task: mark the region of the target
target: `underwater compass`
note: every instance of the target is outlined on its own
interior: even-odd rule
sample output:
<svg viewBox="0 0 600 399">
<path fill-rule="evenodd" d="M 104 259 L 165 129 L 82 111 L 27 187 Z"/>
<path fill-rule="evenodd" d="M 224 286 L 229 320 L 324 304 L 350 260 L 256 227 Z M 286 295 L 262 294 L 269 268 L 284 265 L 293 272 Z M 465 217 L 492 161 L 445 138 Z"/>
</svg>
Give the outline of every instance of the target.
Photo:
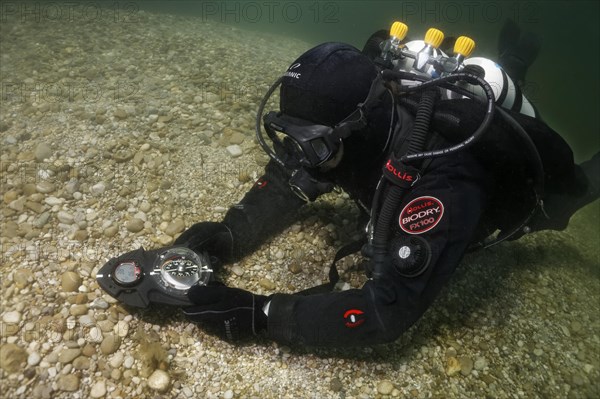
<svg viewBox="0 0 600 399">
<path fill-rule="evenodd" d="M 152 303 L 156 303 L 180 306 L 192 305 L 186 296 L 190 287 L 197 284 L 204 285 L 211 281 L 213 274 L 211 263 L 207 255 L 197 253 L 187 247 L 177 246 L 156 250 L 146 251 L 142 248 L 111 259 L 100 269 L 96 276 L 99 285 L 109 294 L 125 304 L 138 307 L 147 307 Z"/>
<path fill-rule="evenodd" d="M 179 251 L 172 249 L 160 255 L 155 266 L 154 273 L 159 273 L 163 282 L 169 287 L 180 290 L 186 290 L 199 280 L 199 273 L 201 262 L 199 262 L 195 253 L 191 256 L 188 254 L 183 254 Z"/>
</svg>

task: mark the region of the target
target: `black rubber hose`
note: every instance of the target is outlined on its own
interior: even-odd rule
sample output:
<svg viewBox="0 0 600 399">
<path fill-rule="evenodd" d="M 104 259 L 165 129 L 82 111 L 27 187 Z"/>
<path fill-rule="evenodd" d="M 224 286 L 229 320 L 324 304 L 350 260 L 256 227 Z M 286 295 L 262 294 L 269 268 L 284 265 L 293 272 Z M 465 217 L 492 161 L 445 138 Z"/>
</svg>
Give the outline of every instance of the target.
<svg viewBox="0 0 600 399">
<path fill-rule="evenodd" d="M 405 189 L 396 185 L 392 185 L 384 200 L 375 228 L 373 239 L 373 254 L 374 266 L 373 279 L 384 278 L 385 264 L 391 224 L 395 213 L 403 198 Z M 429 127 L 438 93 L 437 87 L 423 93 L 416 116 L 409 144 L 408 153 L 418 153 L 424 149 L 429 133 Z"/>
<path fill-rule="evenodd" d="M 447 155 L 447 154 L 467 148 L 475 142 L 489 127 L 493 120 L 495 108 L 495 98 L 491 86 L 484 80 L 477 76 L 469 74 L 456 74 L 447 77 L 434 80 L 430 82 L 424 83 L 419 86 L 430 86 L 435 82 L 438 87 L 443 81 L 444 83 L 459 80 L 466 80 L 471 84 L 476 83 L 484 89 L 488 102 L 485 115 L 483 121 L 473 134 L 463 141 L 451 147 L 434 151 L 415 153 L 406 155 L 400 159 L 403 161 L 412 161 L 422 159 L 434 158 Z M 406 91 L 415 91 L 412 87 Z"/>
<path fill-rule="evenodd" d="M 275 153 L 269 146 L 264 139 L 262 132 L 262 119 L 264 111 L 266 104 L 273 93 L 276 89 L 281 83 L 284 77 L 280 77 L 269 89 L 263 98 L 259 106 L 257 113 L 255 128 L 256 132 L 257 139 L 259 143 L 265 152 L 275 161 L 280 165 L 285 168 L 285 164 Z"/>
</svg>

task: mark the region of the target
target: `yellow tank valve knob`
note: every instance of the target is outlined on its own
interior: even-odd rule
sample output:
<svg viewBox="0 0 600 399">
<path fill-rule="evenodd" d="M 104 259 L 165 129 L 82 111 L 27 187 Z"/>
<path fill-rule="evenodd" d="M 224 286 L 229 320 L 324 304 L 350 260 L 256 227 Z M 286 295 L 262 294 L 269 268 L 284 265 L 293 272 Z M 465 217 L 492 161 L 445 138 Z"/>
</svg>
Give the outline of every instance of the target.
<svg viewBox="0 0 600 399">
<path fill-rule="evenodd" d="M 390 29 L 390 36 L 399 39 L 397 40 L 402 40 L 405 38 L 408 31 L 408 26 L 405 24 L 401 22 L 397 21 L 395 21 L 392 25 Z"/>
<path fill-rule="evenodd" d="M 475 42 L 471 38 L 464 36 L 460 36 L 456 41 L 454 47 L 454 53 L 459 54 L 465 57 L 465 58 L 469 57 L 475 48 Z"/>
<path fill-rule="evenodd" d="M 430 28 L 426 33 L 425 37 L 424 42 L 434 48 L 438 48 L 441 44 L 444 38 L 444 36 L 443 32 L 439 30 L 434 28 Z"/>
</svg>

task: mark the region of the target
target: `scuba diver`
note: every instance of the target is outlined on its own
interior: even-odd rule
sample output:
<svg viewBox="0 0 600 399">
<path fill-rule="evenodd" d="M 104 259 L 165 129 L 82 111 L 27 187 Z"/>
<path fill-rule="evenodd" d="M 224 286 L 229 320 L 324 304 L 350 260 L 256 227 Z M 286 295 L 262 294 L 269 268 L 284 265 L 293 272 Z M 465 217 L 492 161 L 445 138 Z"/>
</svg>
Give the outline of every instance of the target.
<svg viewBox="0 0 600 399">
<path fill-rule="evenodd" d="M 152 250 L 111 260 L 98 275 L 99 284 L 115 297 L 145 307 L 152 301 L 184 305 L 184 314 L 204 329 L 231 341 L 260 334 L 279 342 L 316 346 L 367 345 L 394 341 L 420 318 L 449 279 L 466 252 L 544 229 L 564 230 L 574 212 L 599 197 L 600 154 L 578 166 L 567 143 L 541 120 L 510 75 L 523 82 L 531 57 L 519 57 L 519 48 L 503 45 L 501 59 L 507 60 L 507 71 L 486 58 L 469 58 L 475 43 L 465 36 L 454 39 L 454 52 L 449 56 L 441 48 L 444 38 L 440 30 L 430 29 L 423 40 L 405 41 L 407 26 L 396 21 L 390 31 L 376 32 L 361 51 L 344 43 L 323 43 L 302 54 L 270 89 L 261 103 L 257 118 L 257 139 L 271 158 L 264 173 L 242 200 L 230 208 L 221 222 L 198 222 L 178 237 L 170 251 L 189 250 L 223 264 L 238 261 L 293 223 L 298 209 L 338 186 L 360 207 L 364 238 L 340 249 L 330 270 L 330 282 L 295 294 L 259 295 L 200 277 L 200 284 L 188 284 L 170 279 L 197 273 L 192 257 L 184 260 Z M 339 277 L 334 263 L 341 258 L 360 250 L 369 279 L 361 289 L 335 290 Z M 156 285 L 172 299 L 159 299 L 158 288 L 142 298 L 132 287 L 144 280 L 144 262 L 154 262 L 147 275 L 165 274 L 165 282 Z M 279 88 L 280 110 L 264 113 L 268 99 Z M 209 271 L 206 259 L 195 259 L 204 271 Z M 174 288 L 180 288 L 184 295 L 173 301 Z"/>
</svg>

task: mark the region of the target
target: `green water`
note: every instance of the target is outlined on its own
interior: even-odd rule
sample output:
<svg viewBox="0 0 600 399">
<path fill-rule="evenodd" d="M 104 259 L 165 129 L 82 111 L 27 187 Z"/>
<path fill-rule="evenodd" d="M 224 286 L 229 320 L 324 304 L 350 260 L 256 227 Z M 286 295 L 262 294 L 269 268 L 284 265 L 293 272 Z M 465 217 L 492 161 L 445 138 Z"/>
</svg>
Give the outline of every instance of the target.
<svg viewBox="0 0 600 399">
<path fill-rule="evenodd" d="M 495 58 L 497 36 L 506 18 L 511 18 L 523 28 L 539 35 L 543 41 L 543 46 L 536 62 L 530 69 L 525 90 L 528 97 L 539 109 L 543 118 L 566 138 L 573 148 L 577 159 L 583 161 L 595 153 L 600 146 L 599 92 L 600 88 L 598 73 L 600 69 L 598 50 L 600 43 L 599 25 L 600 2 L 591 1 L 350 1 L 154 1 L 134 3 L 139 7 L 162 12 L 192 15 L 247 29 L 272 32 L 301 39 L 313 44 L 329 41 L 344 41 L 361 48 L 370 34 L 379 29 L 388 28 L 394 20 L 404 21 L 409 27 L 409 38 L 419 39 L 429 27 L 440 28 L 448 36 L 468 35 L 476 41 L 477 45 L 474 55 Z"/>
</svg>

